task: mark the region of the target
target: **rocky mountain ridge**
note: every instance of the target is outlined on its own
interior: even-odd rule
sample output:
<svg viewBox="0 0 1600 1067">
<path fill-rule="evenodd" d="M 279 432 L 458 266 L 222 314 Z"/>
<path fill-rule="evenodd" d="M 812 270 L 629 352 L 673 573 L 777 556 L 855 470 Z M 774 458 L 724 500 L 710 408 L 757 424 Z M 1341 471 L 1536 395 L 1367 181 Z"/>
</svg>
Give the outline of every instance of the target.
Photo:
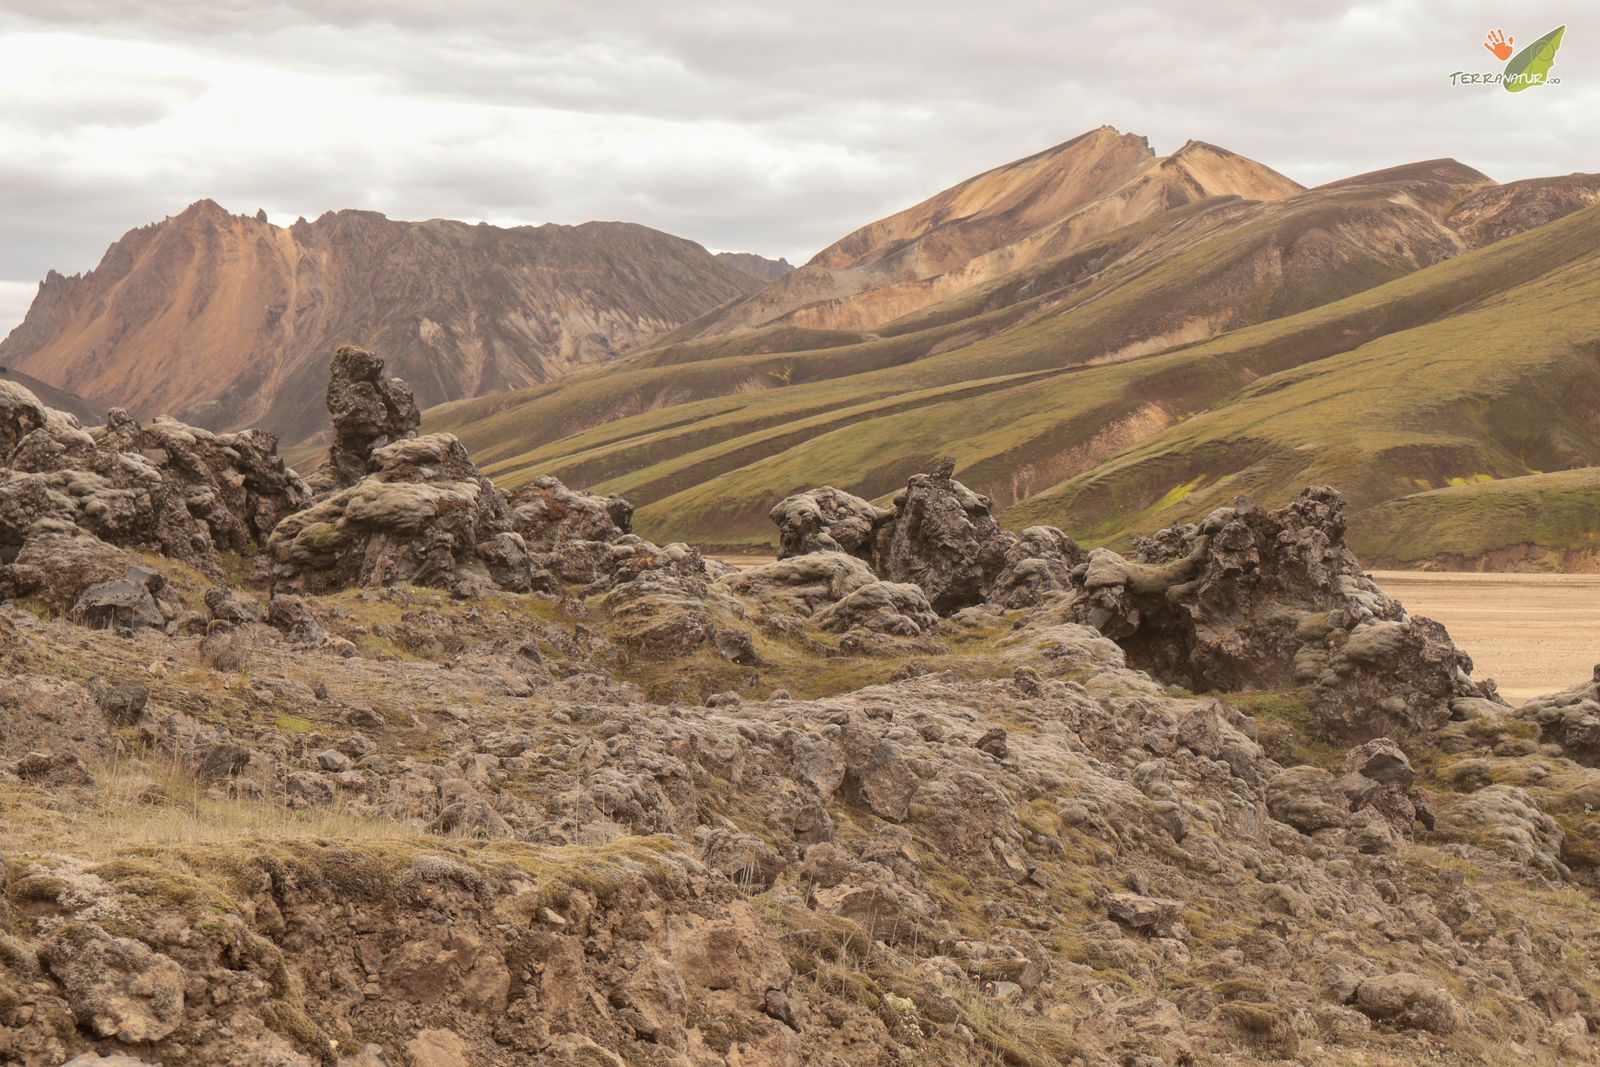
<svg viewBox="0 0 1600 1067">
<path fill-rule="evenodd" d="M 1085 548 L 1050 526 L 1009 533 L 946 461 L 879 505 L 827 485 L 788 496 L 771 508 L 784 558 L 743 570 L 633 534 L 631 505 L 541 477 L 510 493 L 489 482 L 453 435 L 418 433 L 410 390 L 368 352 L 346 346 L 332 357 L 327 399 L 337 450 L 305 481 L 286 470 L 265 433 L 218 434 L 114 411 L 92 428 L 0 382 L 0 802 L 0 1058 L 28 1067 L 212 1064 L 358 1067 L 1021 1064 L 1588 1062 L 1600 1054 L 1600 819 L 1587 802 L 1600 788 L 1600 677 L 1512 708 L 1436 623 L 1411 616 L 1365 575 L 1348 549 L 1340 494 L 1313 486 L 1279 509 L 1240 500 L 1118 552 Z"/>
<path fill-rule="evenodd" d="M 691 325 L 676 336 L 704 336 L 783 323 L 812 328 L 869 330 L 1030 265 L 1071 252 L 1116 229 L 1179 206 L 1216 197 L 1270 200 L 1301 191 L 1302 186 L 1262 165 L 1211 145 L 1192 140 L 1169 156 L 1156 156 L 1145 138 L 1105 126 L 1027 158 L 971 178 L 907 210 L 861 228 L 821 251 L 802 267 L 753 296 Z"/>
<path fill-rule="evenodd" d="M 266 428 L 293 443 L 320 429 L 318 402 L 330 352 L 338 344 L 357 342 L 384 348 L 426 405 L 539 383 L 606 360 L 758 286 L 751 276 L 717 260 L 697 244 L 641 226 L 609 222 L 505 228 L 440 220 L 404 223 L 371 211 L 338 211 L 280 228 L 257 216 L 233 215 L 207 199 L 164 221 L 132 231 L 110 247 L 98 267 L 82 276 L 47 275 L 25 320 L 0 345 L 0 363 L 144 417 L 171 412 L 215 429 Z"/>
</svg>

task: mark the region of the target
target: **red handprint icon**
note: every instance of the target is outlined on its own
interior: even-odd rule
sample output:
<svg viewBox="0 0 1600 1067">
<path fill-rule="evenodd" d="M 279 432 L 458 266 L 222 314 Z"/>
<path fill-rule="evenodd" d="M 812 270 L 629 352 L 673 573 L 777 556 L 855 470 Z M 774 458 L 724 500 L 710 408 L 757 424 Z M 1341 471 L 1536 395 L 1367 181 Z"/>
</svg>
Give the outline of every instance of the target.
<svg viewBox="0 0 1600 1067">
<path fill-rule="evenodd" d="M 1502 29 L 1495 29 L 1486 35 L 1484 47 L 1493 53 L 1498 60 L 1505 61 L 1512 55 L 1514 38 L 1507 36 Z"/>
</svg>

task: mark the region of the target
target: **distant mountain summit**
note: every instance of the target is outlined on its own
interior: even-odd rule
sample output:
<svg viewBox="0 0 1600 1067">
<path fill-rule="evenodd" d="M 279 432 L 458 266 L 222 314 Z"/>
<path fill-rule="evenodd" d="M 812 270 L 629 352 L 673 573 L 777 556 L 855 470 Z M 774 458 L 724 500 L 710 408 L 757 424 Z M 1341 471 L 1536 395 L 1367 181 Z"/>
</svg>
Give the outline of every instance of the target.
<svg viewBox="0 0 1600 1067">
<path fill-rule="evenodd" d="M 1268 167 L 1212 145 L 1192 140 L 1169 156 L 1157 156 L 1145 138 L 1103 126 L 1047 150 L 975 176 L 905 210 L 858 229 L 828 247 L 777 284 L 690 327 L 697 336 L 783 323 L 821 329 L 869 330 L 1031 264 L 1073 251 L 1112 231 L 1185 204 L 1223 196 L 1267 202 L 1301 191 L 1301 186 Z"/>
<path fill-rule="evenodd" d="M 776 281 L 790 273 L 795 269 L 784 257 L 774 260 L 754 253 L 732 252 L 722 252 L 715 255 L 718 260 L 764 282 Z"/>
<path fill-rule="evenodd" d="M 261 216 L 235 215 L 204 199 L 174 217 L 130 232 L 109 248 L 98 267 L 81 277 L 49 273 L 23 323 L 0 346 L 0 363 L 105 406 L 125 406 L 141 417 L 167 412 L 216 429 L 258 425 L 293 441 L 318 431 L 328 360 L 336 345 L 355 342 L 382 352 L 392 372 L 406 378 L 426 404 L 538 384 L 607 359 L 760 286 L 750 274 L 715 258 L 698 244 L 639 225 L 611 222 L 507 228 L 440 220 L 404 223 L 367 211 L 339 211 L 279 228 Z"/>
</svg>

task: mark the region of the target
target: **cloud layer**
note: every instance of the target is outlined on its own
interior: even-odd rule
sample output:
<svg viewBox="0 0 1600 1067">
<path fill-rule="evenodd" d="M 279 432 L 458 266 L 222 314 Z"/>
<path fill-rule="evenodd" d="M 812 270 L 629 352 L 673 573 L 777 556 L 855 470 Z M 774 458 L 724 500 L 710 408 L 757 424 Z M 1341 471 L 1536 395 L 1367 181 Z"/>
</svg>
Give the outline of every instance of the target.
<svg viewBox="0 0 1600 1067">
<path fill-rule="evenodd" d="M 717 248 L 802 259 L 847 231 L 977 172 L 1110 122 L 1168 152 L 1191 137 L 1224 145 L 1311 184 L 1402 162 L 1451 155 L 1501 180 L 1600 167 L 1592 119 L 1600 107 L 1600 19 L 1571 22 L 1555 71 L 1563 84 L 1514 95 L 1488 86 L 1450 86 L 1450 72 L 1499 69 L 1480 41 L 1498 25 L 1524 43 L 1587 9 L 1549 4 L 1336 3 L 1148 0 L 1093 7 L 1027 0 L 978 5 L 937 0 L 814 0 L 801 6 L 694 0 L 679 3 L 468 0 L 316 0 L 135 3 L 124 0 L 10 0 L 0 18 L 0 251 L 0 333 L 15 325 L 45 270 L 85 271 L 120 234 L 208 196 L 239 213 L 264 208 L 276 223 L 344 207 L 372 208 L 400 218 L 449 217 L 506 224 L 621 219 L 649 224 Z"/>
</svg>

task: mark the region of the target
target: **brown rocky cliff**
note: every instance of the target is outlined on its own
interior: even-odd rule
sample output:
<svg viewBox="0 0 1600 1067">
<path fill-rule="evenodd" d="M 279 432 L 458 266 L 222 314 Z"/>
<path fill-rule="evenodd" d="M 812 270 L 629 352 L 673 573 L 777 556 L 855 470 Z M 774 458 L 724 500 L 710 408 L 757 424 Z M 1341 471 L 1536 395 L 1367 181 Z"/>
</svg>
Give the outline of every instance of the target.
<svg viewBox="0 0 1600 1067">
<path fill-rule="evenodd" d="M 763 282 L 775 281 L 789 275 L 795 268 L 784 258 L 773 260 L 755 253 L 741 252 L 722 252 L 715 255 L 719 261 Z"/>
<path fill-rule="evenodd" d="M 425 404 L 531 385 L 607 359 L 758 286 L 758 282 L 692 243 L 645 227 L 612 222 L 508 228 L 445 221 L 401 222 L 364 210 L 335 212 L 285 228 L 201 200 L 174 218 L 132 231 L 110 248 L 98 267 L 84 276 L 48 275 L 24 323 L 0 345 L 0 363 L 108 406 L 126 406 L 141 416 L 170 412 L 212 427 L 264 426 L 292 442 L 318 430 L 328 354 L 340 343 L 361 343 L 385 352 L 393 372 L 407 378 Z"/>
</svg>

